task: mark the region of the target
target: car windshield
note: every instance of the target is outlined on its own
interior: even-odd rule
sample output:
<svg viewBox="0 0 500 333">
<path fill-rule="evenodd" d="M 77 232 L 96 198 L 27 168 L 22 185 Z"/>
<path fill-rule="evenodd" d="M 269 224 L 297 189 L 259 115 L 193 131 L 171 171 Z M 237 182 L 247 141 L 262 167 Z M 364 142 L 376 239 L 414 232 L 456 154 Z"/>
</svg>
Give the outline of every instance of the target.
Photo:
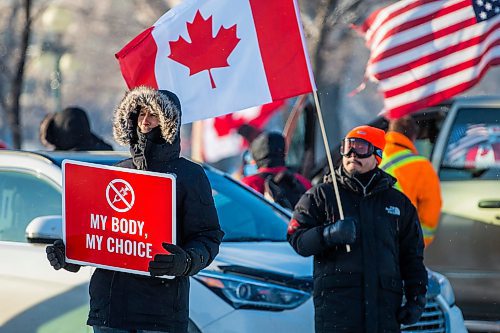
<svg viewBox="0 0 500 333">
<path fill-rule="evenodd" d="M 444 158 L 442 162 L 440 177 L 443 180 L 468 180 L 472 179 L 491 180 L 497 180 L 500 168 L 500 127 L 498 124 L 499 111 L 495 109 L 480 108 L 476 109 L 464 109 L 459 110 L 448 141 Z M 481 122 L 477 121 L 481 118 Z"/>
<path fill-rule="evenodd" d="M 225 234 L 223 241 L 228 242 L 267 241 L 286 241 L 286 234 L 287 224 L 289 217 L 264 199 L 257 196 L 250 191 L 234 181 L 213 172 L 207 172 L 212 186 L 213 195 L 220 221 L 221 227 Z"/>
<path fill-rule="evenodd" d="M 286 241 L 286 234 L 287 224 L 290 217 L 264 199 L 254 194 L 251 190 L 247 189 L 237 182 L 219 173 L 206 169 L 206 172 L 212 187 L 212 192 L 218 213 L 221 227 L 225 234 L 223 241 L 230 242 Z M 56 164 L 61 165 L 63 160 L 67 158 L 85 162 L 101 164 L 112 165 L 126 158 L 127 156 L 99 154 L 84 154 L 72 153 L 71 155 L 65 154 L 58 154 L 51 152 L 49 156 Z"/>
</svg>

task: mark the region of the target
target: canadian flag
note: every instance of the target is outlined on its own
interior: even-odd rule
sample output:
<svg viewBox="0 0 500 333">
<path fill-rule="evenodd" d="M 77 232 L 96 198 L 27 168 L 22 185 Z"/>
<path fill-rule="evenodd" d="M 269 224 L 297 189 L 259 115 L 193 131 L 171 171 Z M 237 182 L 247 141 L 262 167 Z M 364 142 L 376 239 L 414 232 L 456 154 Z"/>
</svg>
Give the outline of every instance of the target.
<svg viewBox="0 0 500 333">
<path fill-rule="evenodd" d="M 186 0 L 163 15 L 154 25 L 137 36 L 115 55 L 120 64 L 122 74 L 129 88 L 143 85 L 173 91 L 181 101 L 183 113 L 182 123 L 214 117 L 310 92 L 316 89 L 306 50 L 299 18 L 298 6 L 295 0 Z"/>
<path fill-rule="evenodd" d="M 248 147 L 248 143 L 237 131 L 242 125 L 249 125 L 258 130 L 262 129 L 273 115 L 282 110 L 286 101 L 277 101 L 272 103 L 257 107 L 248 108 L 248 109 L 217 117 L 203 120 L 202 131 L 202 136 L 201 157 L 203 161 L 210 162 L 216 162 L 231 156 L 236 156 L 240 154 Z"/>
</svg>

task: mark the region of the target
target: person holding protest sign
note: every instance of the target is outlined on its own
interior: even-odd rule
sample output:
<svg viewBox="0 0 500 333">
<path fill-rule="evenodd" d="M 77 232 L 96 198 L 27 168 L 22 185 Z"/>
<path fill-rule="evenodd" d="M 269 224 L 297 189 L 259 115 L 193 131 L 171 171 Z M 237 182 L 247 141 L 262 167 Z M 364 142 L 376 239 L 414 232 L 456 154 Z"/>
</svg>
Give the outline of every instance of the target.
<svg viewBox="0 0 500 333">
<path fill-rule="evenodd" d="M 426 304 L 427 274 L 423 261 L 424 244 L 416 210 L 407 197 L 393 187 L 395 179 L 378 168 L 385 144 L 385 131 L 369 126 L 360 126 L 350 131 L 341 144 L 342 165 L 326 178 L 324 183 L 316 185 L 302 196 L 296 206 L 289 224 L 287 238 L 297 253 L 303 256 L 314 256 L 314 295 L 316 332 L 400 332 L 400 324 L 413 324 L 419 320 Z M 345 217 L 341 219 L 340 209 L 335 198 L 332 176 L 336 178 Z M 401 307 L 403 293 L 407 302 Z"/>
<path fill-rule="evenodd" d="M 150 277 L 97 268 L 92 276 L 90 286 L 90 310 L 87 324 L 93 326 L 94 332 L 155 332 L 186 333 L 188 325 L 189 276 L 194 275 L 210 264 L 218 253 L 220 244 L 224 233 L 221 231 L 209 181 L 202 167 L 195 163 L 180 157 L 180 140 L 181 108 L 179 100 L 176 95 L 168 91 L 160 91 L 142 86 L 128 91 L 115 111 L 113 129 L 115 140 L 120 144 L 130 146 L 132 157 L 117 164 L 121 167 L 163 173 L 176 174 L 176 197 L 177 245 L 164 243 L 165 254 L 156 254 L 149 264 Z M 47 248 L 47 257 L 54 268 L 78 271 L 79 266 L 65 262 L 64 245 L 60 240 Z M 172 279 L 157 278 L 164 275 L 176 277 Z"/>
</svg>

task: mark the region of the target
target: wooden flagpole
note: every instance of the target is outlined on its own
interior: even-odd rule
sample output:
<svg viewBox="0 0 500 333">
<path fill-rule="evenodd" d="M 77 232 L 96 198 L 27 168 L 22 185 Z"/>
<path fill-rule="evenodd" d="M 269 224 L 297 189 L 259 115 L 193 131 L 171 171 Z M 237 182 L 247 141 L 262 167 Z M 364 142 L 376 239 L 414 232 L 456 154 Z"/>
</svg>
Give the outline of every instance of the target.
<svg viewBox="0 0 500 333">
<path fill-rule="evenodd" d="M 343 207 L 342 207 L 337 181 L 335 176 L 335 172 L 333 162 L 331 155 L 331 152 L 328 141 L 325 128 L 322 114 L 317 93 L 314 89 L 314 98 L 317 112 L 321 131 L 324 144 L 326 151 L 327 158 L 332 177 L 332 180 L 337 204 L 339 211 L 340 219 L 344 219 Z M 346 243 L 346 251 L 350 253 L 350 245 Z"/>
</svg>

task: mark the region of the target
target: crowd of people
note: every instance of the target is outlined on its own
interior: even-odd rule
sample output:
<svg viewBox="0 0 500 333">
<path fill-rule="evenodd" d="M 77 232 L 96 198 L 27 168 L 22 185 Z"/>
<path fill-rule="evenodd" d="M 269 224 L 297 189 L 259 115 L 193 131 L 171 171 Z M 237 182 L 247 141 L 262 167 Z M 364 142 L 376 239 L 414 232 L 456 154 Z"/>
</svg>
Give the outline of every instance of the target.
<svg viewBox="0 0 500 333">
<path fill-rule="evenodd" d="M 418 128 L 411 118 L 390 121 L 388 132 L 366 125 L 351 129 L 340 143 L 341 163 L 314 187 L 309 180 L 285 164 L 287 150 L 285 138 L 278 132 L 263 132 L 252 141 L 250 151 L 258 168 L 257 173 L 241 179 L 242 183 L 293 212 L 288 228 L 287 239 L 294 250 L 301 256 L 312 256 L 314 265 L 315 332 L 399 332 L 401 324 L 412 324 L 418 321 L 425 307 L 427 286 L 427 274 L 423 261 L 424 244 L 430 244 L 438 222 L 441 203 L 439 181 L 429 162 L 419 155 L 413 143 L 417 137 Z M 90 310 L 87 323 L 96 332 L 187 332 L 189 277 L 209 265 L 217 254 L 224 234 L 220 227 L 208 180 L 203 170 L 199 165 L 180 156 L 181 103 L 174 93 L 143 87 L 129 90 L 114 112 L 113 133 L 116 143 L 129 147 L 131 158 L 120 162 L 117 167 L 174 174 L 177 178 L 177 244 L 163 243 L 164 253 L 156 254 L 149 264 L 149 277 L 97 268 L 93 273 L 90 290 Z M 70 107 L 58 113 L 48 115 L 41 124 L 40 139 L 45 146 L 58 150 L 110 150 L 111 146 L 91 132 L 87 114 L 79 107 Z M 80 266 L 65 262 L 65 244 L 59 240 L 47 247 L 47 258 L 54 268 L 78 273 Z M 109 306 L 107 304 L 133 304 L 133 307 Z M 177 290 L 181 297 L 173 297 L 172 290 Z M 176 277 L 168 280 L 159 278 L 166 275 Z"/>
</svg>

